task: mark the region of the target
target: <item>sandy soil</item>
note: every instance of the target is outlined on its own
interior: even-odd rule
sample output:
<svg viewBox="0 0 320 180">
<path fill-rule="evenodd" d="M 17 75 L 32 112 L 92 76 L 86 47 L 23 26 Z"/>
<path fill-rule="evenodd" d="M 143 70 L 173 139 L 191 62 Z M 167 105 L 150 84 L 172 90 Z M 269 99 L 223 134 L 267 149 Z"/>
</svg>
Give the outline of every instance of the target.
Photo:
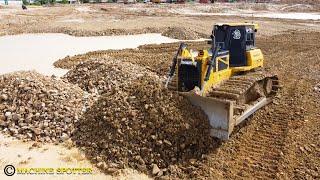
<svg viewBox="0 0 320 180">
<path fill-rule="evenodd" d="M 200 37 L 207 38 L 211 31 L 213 24 L 219 22 L 226 22 L 253 21 L 260 24 L 262 28 L 259 35 L 271 35 L 275 33 L 280 33 L 289 29 L 319 29 L 319 21 L 301 20 L 292 20 L 288 19 L 279 21 L 275 19 L 253 17 L 221 16 L 196 16 L 188 14 L 188 12 L 207 13 L 214 13 L 218 12 L 227 13 L 236 13 L 240 15 L 244 13 L 264 12 L 267 13 L 271 12 L 278 13 L 289 11 L 309 13 L 311 11 L 319 12 L 318 6 L 304 5 L 297 6 L 287 5 L 281 5 L 245 4 L 241 3 L 229 4 L 217 4 L 200 5 L 186 4 L 182 5 L 174 4 L 132 4 L 128 5 L 116 4 L 106 4 L 84 5 L 65 6 L 30 8 L 26 11 L 18 9 L 3 9 L 0 13 L 0 35 L 24 33 L 51 32 L 64 33 L 77 36 L 117 35 L 135 34 L 142 33 L 164 33 L 170 28 L 178 28 L 181 32 L 190 31 L 194 33 L 186 37 L 178 37 L 178 39 L 196 39 Z M 170 33 L 165 33 L 170 37 L 175 38 L 173 32 L 171 37 Z M 311 22 L 314 26 L 305 26 Z M 187 14 L 181 14 L 181 12 L 187 12 Z"/>
<path fill-rule="evenodd" d="M 134 34 L 148 32 L 158 32 L 162 33 L 173 27 L 192 32 L 184 39 L 194 39 L 200 37 L 208 37 L 215 22 L 253 21 L 259 23 L 261 27 L 258 38 L 257 46 L 263 50 L 266 60 L 266 66 L 277 72 L 281 83 L 283 87 L 273 104 L 260 110 L 236 131 L 230 141 L 223 143 L 218 147 L 207 154 L 204 162 L 195 169 L 189 169 L 180 176 L 187 178 L 236 179 L 320 179 L 320 136 L 319 132 L 320 126 L 319 100 L 320 94 L 313 89 L 320 81 L 319 51 L 320 25 L 319 21 L 303 20 L 285 20 L 262 18 L 247 18 L 232 16 L 223 17 L 219 16 L 194 16 L 178 14 L 168 10 L 175 10 L 181 7 L 177 5 L 145 5 L 139 4 L 126 6 L 115 4 L 106 5 L 70 6 L 31 9 L 27 11 L 15 10 L 10 9 L 9 14 L 6 10 L 0 12 L 0 35 L 24 33 L 51 32 L 60 32 L 79 36 L 94 35 Z M 79 62 L 85 61 L 90 58 L 97 59 L 106 56 L 116 57 L 135 64 L 141 65 L 161 76 L 166 75 L 172 57 L 178 46 L 178 43 L 142 46 L 138 49 L 129 49 L 118 51 L 100 51 L 63 59 L 55 63 L 56 67 L 71 68 Z M 1 167 L 7 163 L 17 164 L 22 161 L 27 160 L 28 165 L 40 166 L 43 158 L 53 158 L 51 166 L 63 164 L 91 166 L 85 158 L 81 158 L 81 152 L 75 148 L 68 149 L 64 146 L 48 145 L 43 145 L 44 148 L 28 149 L 32 144 L 2 138 L 0 155 Z M 286 8 L 282 11 L 297 12 L 318 11 L 317 6 L 306 6 Z M 263 7 L 254 6 L 250 8 L 257 11 L 279 11 L 284 5 L 274 5 Z M 146 178 L 148 177 L 128 169 L 128 173 L 115 177 L 122 178 Z M 203 48 L 208 46 L 203 42 L 188 43 L 193 47 Z M 184 8 L 195 8 L 202 9 L 206 6 L 181 5 Z M 97 170 L 97 177 L 110 178 L 110 176 L 101 174 Z M 19 152 L 26 155 L 17 156 Z M 67 162 L 63 157 L 68 157 Z M 171 178 L 175 177 L 174 173 Z"/>
<path fill-rule="evenodd" d="M 51 144 L 45 144 L 30 142 L 23 142 L 4 135 L 0 134 L 0 145 L 1 149 L 0 154 L 0 166 L 2 170 L 7 164 L 13 165 L 20 168 L 26 167 L 27 168 L 43 168 L 47 167 L 54 168 L 68 168 L 93 168 L 93 174 L 81 175 L 73 175 L 71 176 L 66 174 L 62 175 L 18 175 L 20 176 L 14 175 L 15 179 L 58 179 L 104 179 L 149 179 L 147 175 L 142 174 L 130 169 L 126 169 L 118 175 L 113 176 L 102 173 L 94 166 L 90 162 L 86 157 L 85 153 L 74 147 L 71 142 L 67 142 L 63 144 L 59 145 Z M 7 177 L 5 174 L 1 173 L 0 176 L 1 179 L 6 179 Z"/>
</svg>

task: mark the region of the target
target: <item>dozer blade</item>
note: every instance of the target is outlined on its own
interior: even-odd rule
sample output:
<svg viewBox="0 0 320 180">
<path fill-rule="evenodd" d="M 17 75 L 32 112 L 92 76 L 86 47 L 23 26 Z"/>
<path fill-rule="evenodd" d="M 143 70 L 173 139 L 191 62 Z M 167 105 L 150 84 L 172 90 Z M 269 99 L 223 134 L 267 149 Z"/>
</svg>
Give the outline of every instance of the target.
<svg viewBox="0 0 320 180">
<path fill-rule="evenodd" d="M 234 102 L 229 100 L 225 100 L 209 97 L 204 97 L 197 94 L 193 92 L 180 92 L 180 94 L 187 98 L 192 104 L 201 108 L 205 113 L 208 117 L 211 126 L 210 135 L 214 137 L 218 138 L 222 140 L 228 140 L 235 126 L 239 124 L 257 110 L 271 102 L 272 100 L 264 97 L 259 99 L 253 104 L 246 109 L 240 116 L 234 116 Z"/>
<path fill-rule="evenodd" d="M 200 96 L 192 92 L 181 92 L 180 94 L 188 98 L 188 99 L 192 104 L 201 108 L 205 113 L 207 115 L 210 122 L 211 127 L 210 134 L 211 136 L 216 137 L 223 140 L 227 140 L 232 131 L 234 126 L 233 115 L 233 102 L 228 100 L 224 100 L 213 98 Z"/>
</svg>

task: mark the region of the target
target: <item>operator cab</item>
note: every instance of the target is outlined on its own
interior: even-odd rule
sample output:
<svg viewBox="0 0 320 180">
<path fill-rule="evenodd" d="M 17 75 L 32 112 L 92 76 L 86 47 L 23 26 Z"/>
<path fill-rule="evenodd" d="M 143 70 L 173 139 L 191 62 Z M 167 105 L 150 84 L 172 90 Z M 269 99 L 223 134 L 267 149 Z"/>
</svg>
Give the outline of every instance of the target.
<svg viewBox="0 0 320 180">
<path fill-rule="evenodd" d="M 247 66 L 248 64 L 246 52 L 250 50 L 255 49 L 255 34 L 258 28 L 257 24 L 241 23 L 243 24 L 216 24 L 213 29 L 211 37 L 213 42 L 215 46 L 220 46 L 221 51 L 229 51 L 229 55 L 230 57 L 229 62 L 229 66 L 232 67 Z"/>
</svg>

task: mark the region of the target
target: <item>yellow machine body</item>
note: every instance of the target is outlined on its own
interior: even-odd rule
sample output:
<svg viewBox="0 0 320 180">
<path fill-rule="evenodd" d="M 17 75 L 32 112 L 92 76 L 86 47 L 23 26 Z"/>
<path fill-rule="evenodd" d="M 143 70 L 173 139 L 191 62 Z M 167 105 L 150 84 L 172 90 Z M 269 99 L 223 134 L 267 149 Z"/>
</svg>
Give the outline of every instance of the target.
<svg viewBox="0 0 320 180">
<path fill-rule="evenodd" d="M 263 67 L 264 59 L 263 55 L 260 49 L 253 49 L 246 52 L 248 64 L 247 66 L 231 67 L 229 65 L 229 59 L 230 59 L 229 55 L 221 56 L 217 57 L 211 74 L 209 79 L 204 87 L 202 96 L 205 96 L 211 88 L 218 85 L 224 80 L 228 79 L 232 76 L 237 74 L 241 72 L 249 71 L 261 67 Z M 211 57 L 208 52 L 208 50 L 193 51 L 187 49 L 183 49 L 180 58 L 179 56 L 180 61 L 190 61 L 190 63 L 201 63 L 201 75 L 201 84 L 204 84 L 205 74 L 208 68 L 207 64 Z M 219 64 L 225 64 L 228 68 L 219 69 Z"/>
<path fill-rule="evenodd" d="M 263 67 L 264 61 L 264 57 L 262 53 L 261 49 L 254 49 L 246 52 L 247 62 L 248 60 L 248 66 L 233 67 L 232 69 L 233 73 L 234 74 L 238 72 L 250 71 L 251 70 L 259 67 Z"/>
</svg>

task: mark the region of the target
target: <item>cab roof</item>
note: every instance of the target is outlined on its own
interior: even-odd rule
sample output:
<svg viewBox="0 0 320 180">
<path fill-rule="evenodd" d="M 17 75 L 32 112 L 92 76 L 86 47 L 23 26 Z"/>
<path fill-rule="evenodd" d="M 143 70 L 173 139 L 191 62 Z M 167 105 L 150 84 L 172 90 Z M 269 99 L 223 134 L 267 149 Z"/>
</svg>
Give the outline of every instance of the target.
<svg viewBox="0 0 320 180">
<path fill-rule="evenodd" d="M 217 23 L 214 25 L 221 26 L 225 25 L 230 26 L 254 26 L 254 27 L 257 31 L 259 29 L 259 25 L 255 23 L 251 23 L 245 22 L 243 23 Z"/>
</svg>

